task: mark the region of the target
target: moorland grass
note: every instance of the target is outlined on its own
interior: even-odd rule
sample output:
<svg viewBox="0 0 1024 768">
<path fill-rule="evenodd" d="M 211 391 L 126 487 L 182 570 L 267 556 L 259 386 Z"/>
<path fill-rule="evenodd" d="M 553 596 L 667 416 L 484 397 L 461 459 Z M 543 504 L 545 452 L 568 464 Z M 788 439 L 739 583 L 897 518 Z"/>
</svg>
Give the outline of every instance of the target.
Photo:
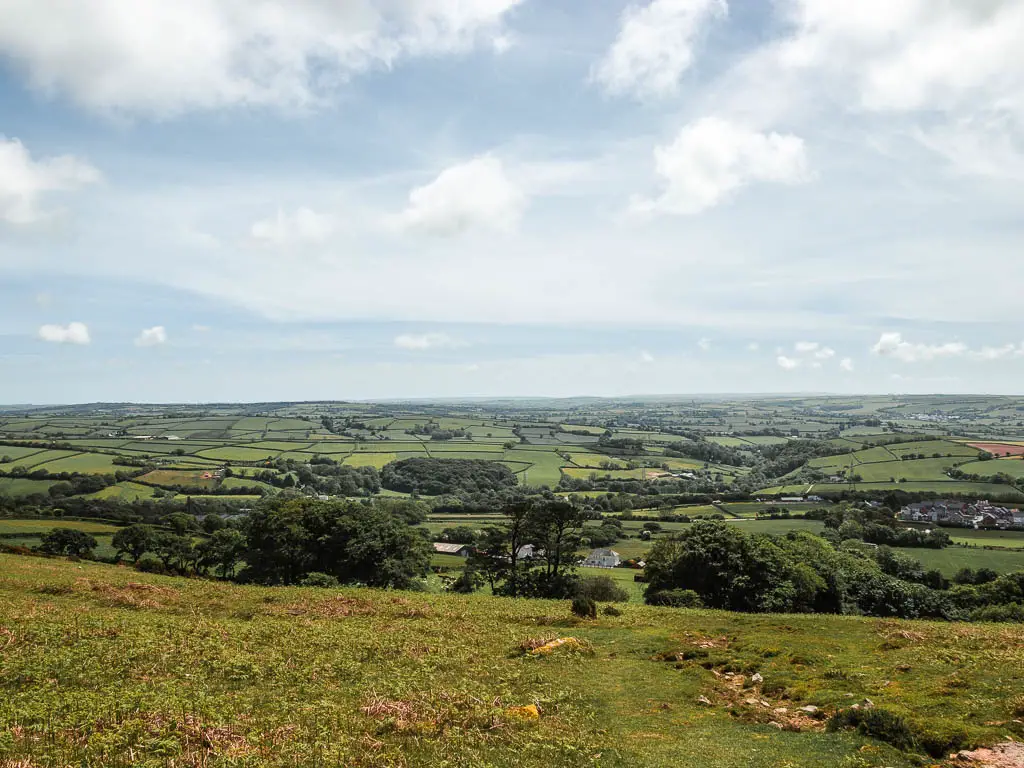
<svg viewBox="0 0 1024 768">
<path fill-rule="evenodd" d="M 1013 708 L 1024 681 L 1024 627 L 948 624 L 826 616 L 748 615 L 624 605 L 620 615 L 577 620 L 564 602 L 339 589 L 245 587 L 140 574 L 128 568 L 0 555 L 0 764 L 45 766 L 478 766 L 775 768 L 921 766 L 922 758 L 852 730 L 825 731 L 825 717 L 867 699 L 900 722 L 910 750 L 991 742 L 1022 733 Z M 571 636 L 581 641 L 549 656 L 529 652 L 548 639 Z M 820 720 L 797 711 L 808 704 L 821 709 Z"/>
</svg>

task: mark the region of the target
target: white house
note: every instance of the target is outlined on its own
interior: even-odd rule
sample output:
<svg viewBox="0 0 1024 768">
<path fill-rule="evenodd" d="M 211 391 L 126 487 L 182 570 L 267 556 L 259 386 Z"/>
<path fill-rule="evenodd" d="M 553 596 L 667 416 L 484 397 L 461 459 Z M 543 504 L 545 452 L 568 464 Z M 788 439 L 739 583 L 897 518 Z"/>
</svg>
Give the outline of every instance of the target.
<svg viewBox="0 0 1024 768">
<path fill-rule="evenodd" d="M 582 564 L 585 567 L 610 568 L 616 567 L 621 563 L 621 559 L 618 553 L 610 549 L 592 549 Z"/>
</svg>

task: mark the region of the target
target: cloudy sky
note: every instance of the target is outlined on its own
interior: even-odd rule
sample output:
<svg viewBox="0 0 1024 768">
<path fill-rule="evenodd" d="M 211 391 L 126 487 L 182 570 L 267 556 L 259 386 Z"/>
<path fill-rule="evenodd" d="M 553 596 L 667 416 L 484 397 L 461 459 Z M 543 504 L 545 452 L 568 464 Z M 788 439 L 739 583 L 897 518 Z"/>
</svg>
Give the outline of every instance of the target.
<svg viewBox="0 0 1024 768">
<path fill-rule="evenodd" d="M 741 392 L 1020 392 L 1024 369 L 1024 4 L 1016 0 L 638 0 L 82 0 L 0 0 L 0 402 L 166 401 Z"/>
</svg>

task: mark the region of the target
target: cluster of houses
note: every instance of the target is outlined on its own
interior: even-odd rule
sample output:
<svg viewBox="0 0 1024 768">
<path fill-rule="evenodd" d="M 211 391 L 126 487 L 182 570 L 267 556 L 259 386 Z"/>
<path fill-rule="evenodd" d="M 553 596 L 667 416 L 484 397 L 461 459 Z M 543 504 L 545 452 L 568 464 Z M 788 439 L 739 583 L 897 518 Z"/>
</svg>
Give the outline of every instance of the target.
<svg viewBox="0 0 1024 768">
<path fill-rule="evenodd" d="M 610 549 L 592 549 L 580 565 L 584 567 L 605 568 L 614 568 L 619 566 L 622 562 L 621 558 L 618 553 Z M 472 545 L 453 543 L 433 542 L 434 553 L 467 558 L 473 553 Z M 526 544 L 520 547 L 517 553 L 517 559 L 524 560 L 534 557 L 537 553 L 533 545 Z"/>
<path fill-rule="evenodd" d="M 1000 529 L 1024 528 L 1024 511 L 998 506 L 986 501 L 967 502 L 946 500 L 915 502 L 903 508 L 898 515 L 901 520 L 908 522 L 927 522 L 960 527 Z"/>
</svg>

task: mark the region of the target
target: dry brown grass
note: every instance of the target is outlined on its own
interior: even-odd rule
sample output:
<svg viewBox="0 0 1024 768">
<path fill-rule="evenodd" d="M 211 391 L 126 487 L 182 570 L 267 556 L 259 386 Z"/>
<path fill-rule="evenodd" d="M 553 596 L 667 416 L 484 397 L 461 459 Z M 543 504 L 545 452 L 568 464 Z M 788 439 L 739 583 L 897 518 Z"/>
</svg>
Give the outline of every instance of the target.
<svg viewBox="0 0 1024 768">
<path fill-rule="evenodd" d="M 309 599 L 272 607 L 268 612 L 273 615 L 304 616 L 323 619 L 338 619 L 353 616 L 360 616 L 373 615 L 377 613 L 376 608 L 370 601 L 340 596 L 320 600 L 313 600 Z"/>
</svg>

